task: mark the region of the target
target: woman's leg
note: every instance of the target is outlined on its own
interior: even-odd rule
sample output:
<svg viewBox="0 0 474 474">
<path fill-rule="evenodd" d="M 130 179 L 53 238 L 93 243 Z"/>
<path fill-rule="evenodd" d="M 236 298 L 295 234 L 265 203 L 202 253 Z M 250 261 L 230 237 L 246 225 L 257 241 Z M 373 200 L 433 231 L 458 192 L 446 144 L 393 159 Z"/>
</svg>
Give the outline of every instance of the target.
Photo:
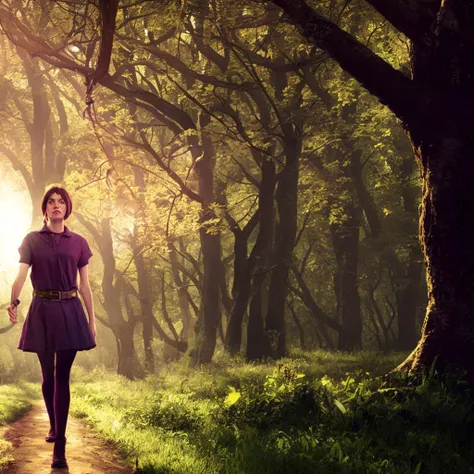
<svg viewBox="0 0 474 474">
<path fill-rule="evenodd" d="M 69 380 L 71 368 L 76 355 L 77 351 L 73 350 L 68 350 L 64 351 L 57 351 L 56 356 L 55 385 L 54 398 L 55 430 L 57 439 L 61 439 L 65 436 L 70 400 L 70 393 Z"/>
<path fill-rule="evenodd" d="M 41 365 L 42 375 L 42 392 L 50 422 L 50 435 L 54 434 L 55 425 L 54 406 L 54 352 L 39 352 L 37 355 Z"/>
</svg>

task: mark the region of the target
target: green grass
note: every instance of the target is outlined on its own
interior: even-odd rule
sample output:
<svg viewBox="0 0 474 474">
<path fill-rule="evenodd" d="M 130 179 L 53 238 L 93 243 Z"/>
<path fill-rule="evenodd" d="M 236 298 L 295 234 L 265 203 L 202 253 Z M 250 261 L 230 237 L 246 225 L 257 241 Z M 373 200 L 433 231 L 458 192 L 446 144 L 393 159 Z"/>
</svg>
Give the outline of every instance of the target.
<svg viewBox="0 0 474 474">
<path fill-rule="evenodd" d="M 391 391 L 375 376 L 384 374 L 404 358 L 405 354 L 383 355 L 371 353 L 348 354 L 298 351 L 286 360 L 264 364 L 246 364 L 219 354 L 212 365 L 196 370 L 188 368 L 185 360 L 163 367 L 158 374 L 141 381 L 130 381 L 102 370 L 87 372 L 76 369 L 71 409 L 74 414 L 85 419 L 103 436 L 115 444 L 131 464 L 138 464 L 141 473 L 338 473 L 416 472 L 424 472 L 421 453 L 427 443 L 432 443 L 435 437 L 422 438 L 408 445 L 403 410 L 419 410 L 414 401 L 426 392 L 415 395 L 416 389 Z M 393 448 L 391 426 L 399 431 L 398 448 Z M 404 402 L 396 401 L 396 397 L 407 398 Z"/>
<path fill-rule="evenodd" d="M 20 382 L 16 384 L 0 385 L 0 472 L 7 472 L 8 465 L 12 460 L 11 453 L 12 447 L 10 443 L 3 439 L 4 432 L 6 431 L 6 425 L 20 417 L 28 411 L 32 407 L 32 402 L 40 397 L 40 392 L 36 384 Z"/>
<path fill-rule="evenodd" d="M 442 381 L 426 373 L 416 384 L 403 378 L 393 380 L 390 386 L 379 377 L 398 364 L 407 354 L 384 355 L 367 353 L 351 354 L 297 351 L 285 360 L 263 364 L 249 364 L 217 354 L 214 363 L 200 369 L 189 369 L 186 360 L 161 367 L 156 374 L 143 380 L 131 381 L 101 369 L 87 371 L 76 366 L 73 371 L 71 412 L 84 420 L 121 452 L 131 465 L 138 465 L 138 473 L 221 474 L 277 474 L 298 473 L 339 474 L 411 473 L 415 474 L 474 473 L 474 415 L 472 389 L 455 379 Z M 14 415 L 21 394 L 18 387 L 8 386 L 0 406 L 11 407 L 5 420 Z M 27 407 L 29 397 L 25 395 L 24 402 Z"/>
</svg>

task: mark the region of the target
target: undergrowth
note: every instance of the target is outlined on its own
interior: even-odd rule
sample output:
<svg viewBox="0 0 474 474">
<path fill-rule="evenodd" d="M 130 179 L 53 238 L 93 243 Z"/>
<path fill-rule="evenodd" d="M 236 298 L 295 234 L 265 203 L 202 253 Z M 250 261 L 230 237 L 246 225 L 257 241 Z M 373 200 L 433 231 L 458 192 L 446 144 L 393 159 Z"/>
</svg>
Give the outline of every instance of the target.
<svg viewBox="0 0 474 474">
<path fill-rule="evenodd" d="M 103 435 L 114 442 L 131 463 L 138 465 L 138 472 L 148 473 L 419 473 L 474 472 L 474 452 L 471 439 L 474 419 L 470 390 L 457 381 L 441 382 L 428 373 L 416 384 L 402 378 L 394 379 L 389 385 L 380 377 L 404 358 L 405 354 L 386 356 L 367 353 L 352 354 L 306 353 L 299 352 L 291 358 L 265 364 L 247 364 L 218 355 L 213 365 L 196 370 L 188 368 L 184 362 L 164 366 L 159 374 L 140 381 L 132 381 L 100 371 L 78 374 L 74 385 L 73 408 L 75 414 L 87 419 Z"/>
</svg>

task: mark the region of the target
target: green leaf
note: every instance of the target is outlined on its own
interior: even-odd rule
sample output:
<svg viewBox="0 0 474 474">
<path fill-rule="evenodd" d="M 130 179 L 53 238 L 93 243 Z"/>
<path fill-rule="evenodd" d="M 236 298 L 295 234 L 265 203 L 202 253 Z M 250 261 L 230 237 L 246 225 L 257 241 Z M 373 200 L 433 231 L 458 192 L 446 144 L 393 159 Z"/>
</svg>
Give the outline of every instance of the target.
<svg viewBox="0 0 474 474">
<path fill-rule="evenodd" d="M 224 404 L 228 407 L 229 407 L 235 404 L 241 397 L 241 393 L 236 391 L 231 391 L 227 396 L 224 402 Z"/>
<path fill-rule="evenodd" d="M 347 413 L 347 409 L 344 406 L 339 400 L 335 399 L 335 404 L 339 410 L 340 410 L 342 414 L 346 414 Z"/>
</svg>

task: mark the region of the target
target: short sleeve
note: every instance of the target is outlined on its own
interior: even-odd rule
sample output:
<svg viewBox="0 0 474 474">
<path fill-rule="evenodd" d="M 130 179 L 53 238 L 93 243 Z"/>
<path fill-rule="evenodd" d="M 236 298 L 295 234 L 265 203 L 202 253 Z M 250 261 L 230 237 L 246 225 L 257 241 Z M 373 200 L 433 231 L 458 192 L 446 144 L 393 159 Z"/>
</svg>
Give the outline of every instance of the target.
<svg viewBox="0 0 474 474">
<path fill-rule="evenodd" d="M 87 242 L 83 237 L 81 240 L 81 254 L 78 263 L 78 268 L 80 268 L 88 264 L 89 258 L 93 255 Z"/>
<path fill-rule="evenodd" d="M 20 254 L 20 258 L 19 262 L 21 263 L 25 263 L 31 265 L 31 246 L 29 238 L 29 234 L 24 237 L 24 238 L 18 250 Z"/>
</svg>

